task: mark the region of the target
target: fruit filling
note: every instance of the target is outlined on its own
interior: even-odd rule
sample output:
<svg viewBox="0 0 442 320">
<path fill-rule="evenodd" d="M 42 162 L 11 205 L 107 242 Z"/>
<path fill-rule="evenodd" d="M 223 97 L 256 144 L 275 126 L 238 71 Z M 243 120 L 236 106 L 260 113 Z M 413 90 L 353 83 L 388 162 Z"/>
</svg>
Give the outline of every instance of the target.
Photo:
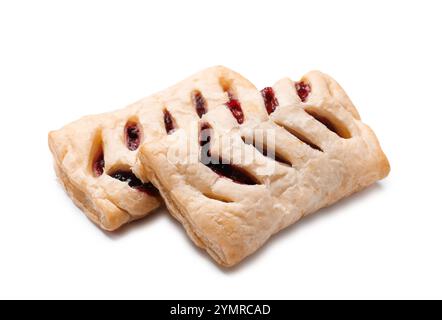
<svg viewBox="0 0 442 320">
<path fill-rule="evenodd" d="M 105 165 L 104 154 L 102 150 L 96 157 L 94 161 L 93 162 L 92 168 L 94 176 L 96 177 L 100 177 L 102 174 L 103 176 L 104 170 Z"/>
<path fill-rule="evenodd" d="M 194 91 L 192 94 L 192 101 L 195 107 L 197 113 L 200 119 L 207 111 L 207 104 L 205 99 L 199 91 Z"/>
<path fill-rule="evenodd" d="M 311 87 L 309 84 L 302 81 L 301 82 L 297 82 L 295 83 L 295 87 L 297 91 L 297 93 L 300 98 L 302 102 L 305 102 L 307 99 L 311 91 Z"/>
<path fill-rule="evenodd" d="M 267 87 L 260 91 L 264 100 L 265 106 L 269 115 L 275 111 L 277 106 L 279 105 L 279 103 L 275 95 L 274 91 L 271 87 Z"/>
<path fill-rule="evenodd" d="M 128 171 L 118 171 L 111 175 L 112 179 L 113 178 L 126 183 L 132 188 L 144 193 L 146 193 L 150 195 L 156 195 L 158 194 L 158 190 L 154 187 L 152 183 L 144 183 L 133 174 L 132 172 Z"/>
<path fill-rule="evenodd" d="M 241 169 L 229 164 L 223 164 L 222 158 L 216 158 L 212 157 L 210 150 L 211 136 L 212 132 L 211 127 L 208 123 L 203 123 L 200 128 L 200 132 L 199 143 L 201 147 L 201 156 L 200 161 L 218 175 L 229 179 L 236 183 L 250 185 L 254 185 L 258 184 L 254 178 L 253 178 Z"/>
<path fill-rule="evenodd" d="M 203 123 L 200 128 L 200 130 L 199 143 L 201 147 L 206 146 L 204 145 L 209 145 L 211 140 L 211 126 L 207 123 Z"/>
<path fill-rule="evenodd" d="M 222 177 L 228 178 L 234 182 L 241 184 L 248 185 L 254 185 L 258 184 L 257 181 L 241 169 L 229 164 L 222 164 L 222 159 L 218 159 L 217 161 L 212 161 L 205 165 L 217 174 Z"/>
<path fill-rule="evenodd" d="M 134 151 L 138 149 L 140 145 L 142 137 L 141 130 L 138 124 L 134 122 L 128 122 L 125 128 L 125 136 L 126 144 L 128 148 L 130 151 Z"/>
<path fill-rule="evenodd" d="M 164 121 L 165 127 L 167 134 L 171 134 L 174 131 L 175 127 L 173 119 L 169 111 L 168 110 L 164 110 Z"/>
<path fill-rule="evenodd" d="M 229 109 L 239 124 L 242 124 L 244 121 L 244 114 L 242 110 L 240 102 L 236 99 L 230 95 L 230 99 L 226 104 L 226 105 Z"/>
</svg>

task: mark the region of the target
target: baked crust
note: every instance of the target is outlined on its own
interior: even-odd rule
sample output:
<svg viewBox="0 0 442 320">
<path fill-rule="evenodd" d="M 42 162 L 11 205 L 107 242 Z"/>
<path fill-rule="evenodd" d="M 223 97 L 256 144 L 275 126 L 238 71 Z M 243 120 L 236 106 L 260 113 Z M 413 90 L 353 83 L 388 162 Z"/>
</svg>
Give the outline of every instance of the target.
<svg viewBox="0 0 442 320">
<path fill-rule="evenodd" d="M 86 117 L 70 124 L 59 130 L 49 133 L 49 145 L 54 157 L 54 167 L 60 181 L 76 205 L 95 223 L 105 230 L 112 231 L 117 229 L 124 224 L 143 217 L 159 206 L 161 201 L 159 196 L 148 194 L 132 188 L 126 183 L 113 178 L 107 174 L 120 170 L 131 171 L 135 163 L 137 151 L 130 151 L 124 143 L 124 129 L 127 122 L 136 119 L 137 111 L 143 106 L 146 101 L 141 101 L 123 110 L 111 113 Z M 98 147 L 102 147 L 105 161 L 104 174 L 98 177 L 94 176 L 92 162 Z"/>
<path fill-rule="evenodd" d="M 160 199 L 132 188 L 126 183 L 111 178 L 109 174 L 118 170 L 131 171 L 144 182 L 151 181 L 159 190 L 171 214 L 180 221 L 195 244 L 204 249 L 222 266 L 233 266 L 258 249 L 274 234 L 305 216 L 361 189 L 388 175 L 390 167 L 376 137 L 369 127 L 361 122 L 358 112 L 342 88 L 330 77 L 318 71 L 308 73 L 300 80 L 312 89 L 304 102 L 295 89 L 295 83 L 289 79 L 280 80 L 272 87 L 279 104 L 273 113 L 268 115 L 260 92 L 248 80 L 221 65 L 203 71 L 166 90 L 116 112 L 87 117 L 49 134 L 49 145 L 54 156 L 57 175 L 71 197 L 90 219 L 106 230 L 114 230 L 126 223 L 144 216 L 160 205 Z M 212 130 L 211 155 L 225 159 L 254 178 L 258 183 L 249 185 L 240 184 L 220 175 L 198 161 L 201 151 L 198 128 L 207 123 Z M 128 121 L 138 122 L 144 133 L 143 145 L 137 151 L 130 151 L 125 143 L 124 129 Z M 274 152 L 284 159 L 285 164 L 264 155 L 252 145 L 261 139 L 256 132 L 273 137 L 275 144 Z M 98 177 L 94 175 L 91 164 L 99 146 L 104 150 L 104 174 Z M 240 124 L 227 107 L 232 97 L 240 103 L 244 119 Z M 206 113 L 202 115 L 193 98 L 196 91 L 204 98 Z M 319 121 L 321 117 L 333 121 L 336 130 L 332 130 Z M 230 141 L 228 145 L 222 144 L 224 140 Z"/>
<path fill-rule="evenodd" d="M 194 243 L 203 248 L 222 266 L 233 266 L 258 249 L 274 234 L 308 214 L 333 203 L 387 176 L 390 169 L 388 161 L 380 147 L 378 140 L 370 128 L 361 122 L 358 112 L 342 88 L 330 77 L 318 71 L 309 72 L 300 81 L 309 85 L 311 91 L 304 103 L 295 91 L 295 83 L 289 79 L 283 79 L 272 87 L 280 105 L 269 116 L 260 93 L 249 81 L 238 74 L 224 67 L 214 67 L 154 96 L 149 108 L 138 110 L 141 123 L 151 123 L 146 128 L 146 139 L 138 155 L 139 160 L 135 170 L 141 178 L 150 180 L 160 191 L 172 215 L 181 222 Z M 194 131 L 203 123 L 209 124 L 212 129 L 211 154 L 227 160 L 259 181 L 254 185 L 240 184 L 218 174 L 200 162 L 191 160 L 199 157 L 199 141 Z M 276 143 L 274 151 L 284 157 L 291 165 L 286 165 L 263 155 L 252 145 L 245 143 L 244 139 L 256 139 L 256 131 L 273 134 Z M 190 94 L 197 89 L 206 100 L 207 112 L 200 120 Z M 241 105 L 245 120 L 240 125 L 226 106 L 232 98 L 232 92 Z M 175 127 L 173 132 L 167 132 L 163 121 L 165 108 L 172 115 Z M 330 120 L 335 126 L 334 132 L 321 122 L 321 117 Z M 184 161 L 171 161 L 171 154 L 181 154 Z M 224 138 L 231 142 L 229 146 L 220 145 Z M 307 138 L 315 148 L 304 142 Z M 243 161 L 244 154 L 250 161 Z"/>
</svg>

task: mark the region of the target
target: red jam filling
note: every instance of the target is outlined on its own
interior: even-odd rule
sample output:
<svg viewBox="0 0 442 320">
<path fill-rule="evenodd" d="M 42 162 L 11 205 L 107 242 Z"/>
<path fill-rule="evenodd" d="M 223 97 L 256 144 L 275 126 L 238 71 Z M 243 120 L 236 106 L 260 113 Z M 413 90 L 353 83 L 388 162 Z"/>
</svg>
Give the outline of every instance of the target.
<svg viewBox="0 0 442 320">
<path fill-rule="evenodd" d="M 277 106 L 279 105 L 279 103 L 275 95 L 274 91 L 271 87 L 267 87 L 260 91 L 262 95 L 264 100 L 265 106 L 269 115 L 275 111 Z"/>
<path fill-rule="evenodd" d="M 100 177 L 104 172 L 105 162 L 104 157 L 104 153 L 102 152 L 100 152 L 98 156 L 96 158 L 93 163 L 93 173 L 95 177 Z"/>
<path fill-rule="evenodd" d="M 113 178 L 126 183 L 132 188 L 144 193 L 154 196 L 158 194 L 158 190 L 154 187 L 152 183 L 144 183 L 139 179 L 131 172 L 125 171 L 118 171 L 111 175 L 112 179 Z"/>
<path fill-rule="evenodd" d="M 201 124 L 200 132 L 199 143 L 201 147 L 201 156 L 200 161 L 209 168 L 217 174 L 222 177 L 228 178 L 234 182 L 241 184 L 251 185 L 255 185 L 258 183 L 244 171 L 236 167 L 229 164 L 222 164 L 222 159 L 217 159 L 213 158 L 210 151 L 211 135 L 212 134 L 210 125 L 206 123 Z"/>
<path fill-rule="evenodd" d="M 149 182 L 150 183 L 144 183 L 140 186 L 135 187 L 135 189 L 151 196 L 157 196 L 159 195 L 159 191 L 153 184 Z"/>
<path fill-rule="evenodd" d="M 205 99 L 199 91 L 195 91 L 192 95 L 192 101 L 195 107 L 197 113 L 200 119 L 207 111 L 207 104 Z"/>
<path fill-rule="evenodd" d="M 126 125 L 125 130 L 125 136 L 126 144 L 127 146 L 130 151 L 134 151 L 138 149 L 140 145 L 141 141 L 141 130 L 138 124 L 136 123 L 131 122 Z"/>
<path fill-rule="evenodd" d="M 169 134 L 173 132 L 175 128 L 174 127 L 174 122 L 172 117 L 169 111 L 168 110 L 164 110 L 164 121 L 165 127 L 167 134 Z"/>
<path fill-rule="evenodd" d="M 302 81 L 300 82 L 295 83 L 295 87 L 297 91 L 297 93 L 300 98 L 302 102 L 305 102 L 307 99 L 311 91 L 311 87 L 310 85 Z"/>
<path fill-rule="evenodd" d="M 200 128 L 200 132 L 199 141 L 200 146 L 202 146 L 209 145 L 211 140 L 211 128 L 209 124 L 207 123 L 203 123 Z"/>
<path fill-rule="evenodd" d="M 222 177 L 228 178 L 234 182 L 241 184 L 248 185 L 255 185 L 257 184 L 256 180 L 249 176 L 246 172 L 236 167 L 229 164 L 222 164 L 222 159 L 218 159 L 220 160 L 214 163 L 210 162 L 210 163 L 205 165 L 217 174 Z"/>
<path fill-rule="evenodd" d="M 241 107 L 239 100 L 235 99 L 230 95 L 230 99 L 226 104 L 226 105 L 229 109 L 239 124 L 242 124 L 244 121 L 244 114 Z"/>
</svg>

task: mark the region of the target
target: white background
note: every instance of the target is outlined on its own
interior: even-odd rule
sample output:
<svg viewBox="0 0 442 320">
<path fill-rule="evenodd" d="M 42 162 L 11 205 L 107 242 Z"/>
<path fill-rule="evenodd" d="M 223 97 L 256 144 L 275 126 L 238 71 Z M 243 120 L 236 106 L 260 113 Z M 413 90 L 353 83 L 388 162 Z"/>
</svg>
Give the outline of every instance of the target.
<svg viewBox="0 0 442 320">
<path fill-rule="evenodd" d="M 167 1 L 3 1 L 0 5 L 0 98 L 1 120 L 0 298 L 263 298 L 442 298 L 442 231 L 441 188 L 442 92 L 441 1 Z M 287 76 L 297 79 L 310 69 L 319 69 L 334 76 L 348 92 L 366 122 L 375 130 L 391 163 L 392 173 L 387 179 L 352 197 L 309 217 L 275 237 L 256 254 L 232 270 L 220 269 L 188 240 L 181 227 L 168 216 L 165 209 L 114 234 L 101 232 L 74 206 L 56 181 L 47 144 L 47 133 L 83 115 L 117 109 L 168 86 L 204 68 L 220 63 L 240 72 L 261 88 Z"/>
</svg>

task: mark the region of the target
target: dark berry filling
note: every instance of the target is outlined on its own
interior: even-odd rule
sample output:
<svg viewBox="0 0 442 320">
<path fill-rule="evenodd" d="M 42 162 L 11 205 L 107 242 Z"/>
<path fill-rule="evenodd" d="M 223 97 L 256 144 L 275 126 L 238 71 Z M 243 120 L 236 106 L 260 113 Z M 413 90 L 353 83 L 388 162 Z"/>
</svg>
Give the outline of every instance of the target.
<svg viewBox="0 0 442 320">
<path fill-rule="evenodd" d="M 164 110 L 164 121 L 165 127 L 167 134 L 169 134 L 173 132 L 175 128 L 173 119 L 169 111 L 168 110 Z"/>
<path fill-rule="evenodd" d="M 261 92 L 262 95 L 264 100 L 265 106 L 269 115 L 275 111 L 277 106 L 279 105 L 279 103 L 275 95 L 274 90 L 270 87 L 265 87 Z"/>
<path fill-rule="evenodd" d="M 104 153 L 101 151 L 95 159 L 93 163 L 93 173 L 95 177 L 100 177 L 104 172 L 105 162 L 104 157 Z"/>
<path fill-rule="evenodd" d="M 212 157 L 210 150 L 211 136 L 212 132 L 211 127 L 208 123 L 204 123 L 201 125 L 200 132 L 199 143 L 201 147 L 201 156 L 200 161 L 209 168 L 217 174 L 222 177 L 227 178 L 237 183 L 242 184 L 251 185 L 255 185 L 258 183 L 244 171 L 234 166 L 227 164 L 222 164 L 222 159 L 216 159 Z"/>
<path fill-rule="evenodd" d="M 226 105 L 229 109 L 239 124 L 242 124 L 244 121 L 244 114 L 242 110 L 240 102 L 229 94 L 230 99 L 226 104 Z"/>
<path fill-rule="evenodd" d="M 199 141 L 200 146 L 205 146 L 206 144 L 210 144 L 211 138 L 211 126 L 207 123 L 203 123 L 200 128 L 200 132 Z"/>
<path fill-rule="evenodd" d="M 149 182 L 150 183 L 143 183 L 141 186 L 135 187 L 135 189 L 151 196 L 157 196 L 159 195 L 159 191 L 153 184 Z"/>
<path fill-rule="evenodd" d="M 200 128 L 199 141 L 200 147 L 201 145 L 200 154 L 200 162 L 204 164 L 210 163 L 211 161 L 211 152 L 210 148 L 211 136 L 212 132 L 211 127 L 208 123 L 203 123 Z"/>
<path fill-rule="evenodd" d="M 194 91 L 192 94 L 192 101 L 195 107 L 197 113 L 200 119 L 207 111 L 207 104 L 205 99 L 199 91 Z"/>
<path fill-rule="evenodd" d="M 307 100 L 307 99 L 311 91 L 311 86 L 307 83 L 300 81 L 302 82 L 299 82 L 295 83 L 295 85 L 298 95 L 303 103 L 304 102 Z"/>
<path fill-rule="evenodd" d="M 156 195 L 158 194 L 158 190 L 149 182 L 150 183 L 144 183 L 139 179 L 131 172 L 125 171 L 118 171 L 111 175 L 112 179 L 113 178 L 126 183 L 132 188 L 144 193 L 146 193 L 150 195 Z"/>
<path fill-rule="evenodd" d="M 133 122 L 130 122 L 126 125 L 125 130 L 125 136 L 126 144 L 129 150 L 134 151 L 138 149 L 140 145 L 141 141 L 141 130 L 138 124 Z"/>
<path fill-rule="evenodd" d="M 234 182 L 241 184 L 250 185 L 254 185 L 258 184 L 255 179 L 239 168 L 229 164 L 222 164 L 222 160 L 220 158 L 217 162 L 213 161 L 205 165 L 217 174 L 222 177 L 228 178 Z"/>
</svg>

